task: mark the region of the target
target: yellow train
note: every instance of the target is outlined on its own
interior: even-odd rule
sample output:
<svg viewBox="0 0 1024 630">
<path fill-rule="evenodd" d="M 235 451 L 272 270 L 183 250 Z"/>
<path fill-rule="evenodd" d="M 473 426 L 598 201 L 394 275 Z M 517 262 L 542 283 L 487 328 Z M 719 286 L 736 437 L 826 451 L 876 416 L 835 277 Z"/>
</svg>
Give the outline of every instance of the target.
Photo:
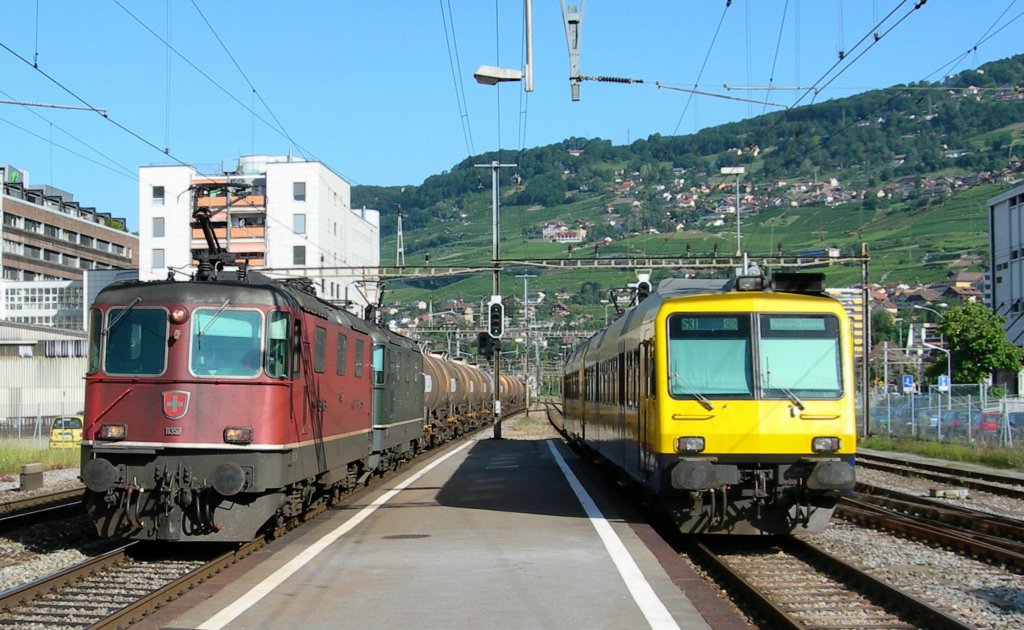
<svg viewBox="0 0 1024 630">
<path fill-rule="evenodd" d="M 565 364 L 563 376 L 564 432 L 616 468 L 665 509 L 684 533 L 773 534 L 822 531 L 829 521 L 839 497 L 852 489 L 855 479 L 855 428 L 852 347 L 849 320 L 840 302 L 823 294 L 824 274 L 777 273 L 769 280 L 761 276 L 740 276 L 727 280 L 668 279 L 607 327 L 576 348 Z"/>
</svg>

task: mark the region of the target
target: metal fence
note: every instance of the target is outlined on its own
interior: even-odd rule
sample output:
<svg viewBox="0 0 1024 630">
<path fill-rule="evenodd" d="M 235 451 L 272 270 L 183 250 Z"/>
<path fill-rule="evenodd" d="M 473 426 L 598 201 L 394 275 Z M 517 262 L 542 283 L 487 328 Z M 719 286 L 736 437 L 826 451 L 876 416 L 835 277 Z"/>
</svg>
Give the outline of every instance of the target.
<svg viewBox="0 0 1024 630">
<path fill-rule="evenodd" d="M 995 399 L 986 396 L 984 389 L 974 394 L 951 396 L 945 393 L 909 394 L 883 393 L 871 395 L 869 433 L 875 435 L 926 440 L 952 442 L 981 446 L 1024 447 L 1024 400 L 1018 397 Z"/>
<path fill-rule="evenodd" d="M 14 415 L 0 416 L 0 438 L 34 439 L 43 442 L 47 441 L 53 420 L 57 417 L 80 414 L 82 408 L 59 401 L 48 403 L 39 403 L 19 405 L 15 408 L 7 407 L 7 412 Z"/>
</svg>

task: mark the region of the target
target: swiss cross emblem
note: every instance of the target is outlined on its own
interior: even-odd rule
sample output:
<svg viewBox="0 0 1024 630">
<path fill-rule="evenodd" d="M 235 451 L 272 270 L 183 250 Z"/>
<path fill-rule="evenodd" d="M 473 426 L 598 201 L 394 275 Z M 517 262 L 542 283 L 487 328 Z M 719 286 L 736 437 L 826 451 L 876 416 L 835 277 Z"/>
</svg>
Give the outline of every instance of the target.
<svg viewBox="0 0 1024 630">
<path fill-rule="evenodd" d="M 171 390 L 162 393 L 162 399 L 163 403 L 162 407 L 164 415 L 171 420 L 176 420 L 181 418 L 187 413 L 190 396 L 190 392 L 179 390 Z"/>
</svg>

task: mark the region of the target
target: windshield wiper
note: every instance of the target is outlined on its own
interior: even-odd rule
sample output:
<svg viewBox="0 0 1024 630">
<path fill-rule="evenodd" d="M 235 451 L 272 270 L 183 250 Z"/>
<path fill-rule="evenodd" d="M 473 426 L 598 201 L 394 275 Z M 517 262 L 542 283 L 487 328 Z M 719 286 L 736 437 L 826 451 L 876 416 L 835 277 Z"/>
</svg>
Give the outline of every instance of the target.
<svg viewBox="0 0 1024 630">
<path fill-rule="evenodd" d="M 230 300 L 226 299 L 219 309 L 217 310 L 211 318 L 206 324 L 197 334 L 198 337 L 201 337 L 219 317 L 230 304 Z"/>
<path fill-rule="evenodd" d="M 805 406 L 800 399 L 795 393 L 788 389 L 784 387 L 778 387 L 794 405 L 802 411 L 805 411 Z"/>
<path fill-rule="evenodd" d="M 687 393 L 693 396 L 706 410 L 711 411 L 714 407 L 710 400 L 688 384 L 681 374 L 673 372 L 671 376 L 681 382 L 684 388 L 693 390 Z"/>
<path fill-rule="evenodd" d="M 133 301 L 112 320 L 101 333 L 101 336 L 107 335 L 112 328 L 124 317 L 131 311 L 142 301 L 142 297 L 136 297 Z"/>
</svg>

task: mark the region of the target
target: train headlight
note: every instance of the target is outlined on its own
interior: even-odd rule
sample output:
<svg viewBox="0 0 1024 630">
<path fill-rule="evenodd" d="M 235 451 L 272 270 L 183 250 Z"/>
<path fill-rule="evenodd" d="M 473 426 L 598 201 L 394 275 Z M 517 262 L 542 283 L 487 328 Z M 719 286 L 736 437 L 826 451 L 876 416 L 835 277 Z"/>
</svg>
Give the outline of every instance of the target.
<svg viewBox="0 0 1024 630">
<path fill-rule="evenodd" d="M 764 290 L 764 280 L 763 276 L 741 276 L 736 278 L 736 291 L 760 291 Z"/>
<path fill-rule="evenodd" d="M 253 438 L 253 430 L 249 427 L 226 427 L 223 432 L 223 438 L 225 443 L 246 445 L 251 443 Z"/>
<path fill-rule="evenodd" d="M 121 441 L 125 439 L 127 431 L 126 425 L 120 424 L 102 424 L 97 432 L 96 437 L 97 440 L 108 441 Z"/>
<path fill-rule="evenodd" d="M 811 447 L 813 452 L 818 453 L 824 453 L 835 452 L 839 450 L 841 443 L 840 438 L 836 437 L 813 437 Z"/>
<path fill-rule="evenodd" d="M 702 437 L 690 436 L 692 437 L 682 437 L 676 438 L 675 443 L 676 451 L 679 453 L 697 453 L 702 452 L 705 448 L 705 439 Z"/>
<path fill-rule="evenodd" d="M 172 323 L 176 325 L 180 325 L 187 321 L 188 317 L 188 311 L 184 307 L 178 306 L 173 309 L 170 313 L 169 318 Z"/>
</svg>

